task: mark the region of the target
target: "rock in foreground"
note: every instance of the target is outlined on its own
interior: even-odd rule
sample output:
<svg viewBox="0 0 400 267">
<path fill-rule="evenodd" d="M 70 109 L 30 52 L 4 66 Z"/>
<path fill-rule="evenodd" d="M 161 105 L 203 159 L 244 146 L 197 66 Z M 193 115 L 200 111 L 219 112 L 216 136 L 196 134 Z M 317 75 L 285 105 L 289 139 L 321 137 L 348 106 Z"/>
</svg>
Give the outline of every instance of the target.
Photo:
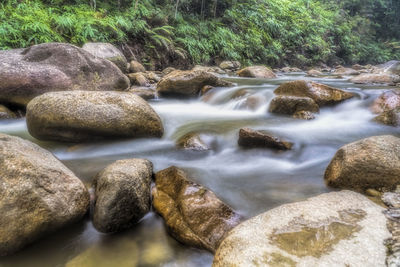
<svg viewBox="0 0 400 267">
<path fill-rule="evenodd" d="M 6 51 L 0 51 L 0 102 L 21 105 L 25 105 L 33 98 L 46 92 L 76 90 L 92 90 L 96 91 L 119 90 L 123 90 L 129 88 L 129 80 L 116 66 L 107 60 L 99 58 L 80 48 L 69 44 L 57 43 L 48 43 L 33 46 L 26 49 L 18 49 Z"/>
<path fill-rule="evenodd" d="M 272 135 L 265 131 L 258 131 L 248 128 L 243 128 L 239 130 L 239 137 L 238 142 L 239 146 L 247 148 L 271 148 L 281 150 L 289 150 L 292 148 L 293 144 L 289 142 L 282 140 L 279 138 Z"/>
<path fill-rule="evenodd" d="M 198 96 L 202 88 L 207 85 L 218 87 L 231 86 L 232 84 L 228 82 L 224 81 L 213 74 L 209 72 L 199 70 L 183 71 L 177 70 L 173 71 L 165 76 L 158 82 L 157 86 L 157 90 L 160 95 L 169 96 L 178 96 L 193 97 Z"/>
<path fill-rule="evenodd" d="M 101 58 L 106 59 L 112 62 L 123 72 L 127 72 L 128 63 L 126 58 L 122 52 L 116 47 L 113 45 L 109 43 L 85 43 L 82 48 L 97 57 Z"/>
<path fill-rule="evenodd" d="M 275 73 L 270 69 L 264 66 L 251 66 L 240 70 L 237 74 L 241 77 L 260 78 L 272 79 L 277 77 Z"/>
<path fill-rule="evenodd" d="M 385 136 L 375 136 L 360 140 L 346 145 L 339 149 L 330 163 L 325 172 L 325 180 L 328 185 L 337 188 L 356 190 L 362 191 L 370 188 L 380 190 L 394 190 L 400 182 L 400 138 L 389 135 Z"/>
<path fill-rule="evenodd" d="M 57 92 L 47 93 L 32 100 L 27 107 L 27 123 L 28 129 L 31 135 L 41 140 L 50 140 L 72 142 L 90 141 L 107 138 L 120 138 L 161 137 L 163 134 L 163 127 L 160 118 L 147 102 L 141 98 L 129 92 L 101 92 L 79 91 L 72 91 L 70 92 Z"/>
<path fill-rule="evenodd" d="M 96 176 L 94 181 L 95 195 L 95 201 L 93 219 L 94 226 L 100 231 L 106 233 L 111 233 L 121 231 L 129 228 L 136 224 L 144 215 L 150 211 L 150 189 L 153 167 L 150 161 L 142 159 L 128 159 L 126 160 L 119 160 L 108 166 Z"/>
<path fill-rule="evenodd" d="M 171 235 L 181 242 L 187 245 L 205 249 L 214 252 L 219 244 L 228 232 L 240 222 L 240 216 L 236 213 L 228 206 L 216 197 L 214 193 L 208 190 L 202 186 L 188 180 L 185 172 L 176 167 L 171 167 L 156 173 L 155 180 L 156 185 L 153 189 L 153 205 L 155 209 L 164 219 Z"/>
<path fill-rule="evenodd" d="M 349 191 L 343 191 L 325 194 L 300 202 L 283 205 L 244 222 L 231 231 L 221 244 L 216 253 L 212 267 L 239 266 L 247 267 L 252 266 L 361 266 L 385 266 L 386 250 L 384 242 L 390 235 L 386 225 L 386 219 L 382 212 L 384 209 L 360 194 Z"/>
<path fill-rule="evenodd" d="M 49 152 L 30 142 L 17 137 L 0 134 L 0 175 L 1 179 L 0 188 L 0 255 L 10 254 L 33 242 L 43 236 L 67 225 L 79 220 L 86 214 L 89 204 L 89 194 L 83 183 L 67 168 Z"/>
</svg>

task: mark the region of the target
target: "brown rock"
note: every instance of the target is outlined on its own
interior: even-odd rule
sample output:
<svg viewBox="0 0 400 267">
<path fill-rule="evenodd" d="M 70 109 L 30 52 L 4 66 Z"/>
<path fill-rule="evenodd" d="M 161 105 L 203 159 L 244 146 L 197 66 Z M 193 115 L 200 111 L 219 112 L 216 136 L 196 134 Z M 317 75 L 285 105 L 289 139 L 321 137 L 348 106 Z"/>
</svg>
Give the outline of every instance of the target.
<svg viewBox="0 0 400 267">
<path fill-rule="evenodd" d="M 374 121 L 391 126 L 396 126 L 394 127 L 400 126 L 400 107 L 397 107 L 397 108 L 390 110 L 385 111 L 376 117 L 375 116 Z"/>
<path fill-rule="evenodd" d="M 279 114 L 289 115 L 293 115 L 297 114 L 296 117 L 301 118 L 302 116 L 299 112 L 319 113 L 319 107 L 314 100 L 308 97 L 286 96 L 276 96 L 271 102 L 269 108 L 269 112 Z"/>
<path fill-rule="evenodd" d="M 240 62 L 236 61 L 224 61 L 219 64 L 219 68 L 223 69 L 224 70 L 233 70 L 231 71 L 239 69 L 241 65 Z"/>
<path fill-rule="evenodd" d="M 228 82 L 224 81 L 213 74 L 208 72 L 202 71 L 181 71 L 177 70 L 172 72 L 161 79 L 157 85 L 157 92 L 162 95 L 166 96 L 173 95 L 178 95 L 182 96 L 191 97 L 197 96 L 205 85 L 216 86 L 214 87 L 223 86 L 231 86 L 232 84 Z"/>
<path fill-rule="evenodd" d="M 243 128 L 239 130 L 239 134 L 238 145 L 242 147 L 249 148 L 271 148 L 281 150 L 289 150 L 293 147 L 293 143 L 282 140 L 279 138 L 272 135 L 266 131 L 258 131 L 248 128 Z"/>
<path fill-rule="evenodd" d="M 400 107 L 400 90 L 388 90 L 390 91 L 386 91 L 379 96 L 373 103 L 371 107 L 371 110 L 375 113 L 380 113 L 394 109 L 398 107 Z"/>
<path fill-rule="evenodd" d="M 344 76 L 359 75 L 360 73 L 359 71 L 349 68 L 342 67 L 337 69 L 332 73 L 333 75 Z"/>
<path fill-rule="evenodd" d="M 398 78 L 399 77 L 391 74 L 374 74 L 376 73 L 371 74 L 367 73 L 368 74 L 361 74 L 349 80 L 352 82 L 358 84 L 390 84 L 397 80 Z"/>
<path fill-rule="evenodd" d="M 285 73 L 296 72 L 301 72 L 302 70 L 298 68 L 294 67 L 284 67 L 280 70 Z"/>
<path fill-rule="evenodd" d="M 315 119 L 315 115 L 311 112 L 310 111 L 306 111 L 302 110 L 303 111 L 297 111 L 293 116 L 293 118 L 306 120 L 310 120 Z"/>
<path fill-rule="evenodd" d="M 131 82 L 131 84 L 144 87 L 147 86 L 151 85 L 150 84 L 148 80 L 143 73 L 138 72 L 136 73 L 131 73 L 127 75 L 129 79 Z"/>
<path fill-rule="evenodd" d="M 21 105 L 26 105 L 31 99 L 46 92 L 72 90 L 91 90 L 96 91 L 119 90 L 126 90 L 129 86 L 129 80 L 116 65 L 107 60 L 99 58 L 80 48 L 69 44 L 55 43 L 48 43 L 44 44 L 36 45 L 23 50 L 20 49 L 5 51 L 0 51 L 0 102 Z"/>
<path fill-rule="evenodd" d="M 322 84 L 310 81 L 299 80 L 297 81 L 283 83 L 273 92 L 277 95 L 293 96 L 302 97 L 308 97 L 314 100 L 320 107 L 326 105 L 335 104 L 351 98 L 355 96 L 354 94 Z"/>
<path fill-rule="evenodd" d="M 163 134 L 163 126 L 160 118 L 148 103 L 140 97 L 128 92 L 101 92 L 79 91 L 72 91 L 70 92 L 57 92 L 47 93 L 34 99 L 28 104 L 26 117 L 28 129 L 31 135 L 41 140 L 50 140 L 72 142 L 76 142 L 91 141 L 108 138 L 129 138 L 152 137 L 161 137 Z"/>
<path fill-rule="evenodd" d="M 132 60 L 129 65 L 129 69 L 130 73 L 143 72 L 147 71 L 146 70 L 144 66 L 140 63 L 138 61 Z"/>
<path fill-rule="evenodd" d="M 201 138 L 199 134 L 192 132 L 185 135 L 178 139 L 177 143 L 177 147 L 189 150 L 200 151 L 205 151 L 210 149 L 204 142 Z"/>
<path fill-rule="evenodd" d="M 174 71 L 178 70 L 172 67 L 168 67 L 166 68 L 162 71 L 163 76 L 164 75 L 167 75 Z"/>
<path fill-rule="evenodd" d="M 0 175 L 1 179 L 0 186 L 0 256 L 15 252 L 45 235 L 53 232 L 65 226 L 80 220 L 87 212 L 89 205 L 89 194 L 83 183 L 67 168 L 49 152 L 30 142 L 17 137 L 0 134 Z"/>
<path fill-rule="evenodd" d="M 317 70 L 313 69 L 312 69 L 308 71 L 307 74 L 308 77 L 318 77 L 323 76 L 323 73 Z"/>
<path fill-rule="evenodd" d="M 337 188 L 346 188 L 354 190 L 359 190 L 363 191 L 370 188 L 380 190 L 384 189 L 393 190 L 400 182 L 400 138 L 389 135 L 385 136 L 375 136 L 360 140 L 344 146 L 338 150 L 325 172 L 325 180 L 328 185 Z"/>
<path fill-rule="evenodd" d="M 185 172 L 176 167 L 171 167 L 156 173 L 155 180 L 156 185 L 153 189 L 152 193 L 153 197 L 153 205 L 155 209 L 164 219 L 171 235 L 181 242 L 187 245 L 206 249 L 212 252 L 214 252 L 227 233 L 234 227 L 239 224 L 241 217 L 228 206 L 216 197 L 215 194 L 202 186 L 188 180 Z"/>
<path fill-rule="evenodd" d="M 270 79 L 278 77 L 272 71 L 272 70 L 264 66 L 251 66 L 240 70 L 237 74 L 241 77 L 261 78 L 265 78 Z"/>
<path fill-rule="evenodd" d="M 95 195 L 93 218 L 93 223 L 96 229 L 105 233 L 111 233 L 121 231 L 130 228 L 138 222 L 144 215 L 150 211 L 150 204 L 151 200 L 150 193 L 150 188 L 152 177 L 152 173 L 153 167 L 150 161 L 142 159 L 127 159 L 125 160 L 119 160 L 109 165 L 97 175 L 94 181 Z"/>
<path fill-rule="evenodd" d="M 146 100 L 156 99 L 158 97 L 155 89 L 150 87 L 140 87 L 134 86 L 130 88 L 129 91 L 130 92 L 141 97 Z"/>
<path fill-rule="evenodd" d="M 13 112 L 3 105 L 0 105 L 0 119 L 13 119 L 17 117 Z"/>
<path fill-rule="evenodd" d="M 218 74 L 225 74 L 226 72 L 220 68 L 216 66 L 207 66 L 197 65 L 191 70 L 194 71 L 203 71 Z"/>
</svg>

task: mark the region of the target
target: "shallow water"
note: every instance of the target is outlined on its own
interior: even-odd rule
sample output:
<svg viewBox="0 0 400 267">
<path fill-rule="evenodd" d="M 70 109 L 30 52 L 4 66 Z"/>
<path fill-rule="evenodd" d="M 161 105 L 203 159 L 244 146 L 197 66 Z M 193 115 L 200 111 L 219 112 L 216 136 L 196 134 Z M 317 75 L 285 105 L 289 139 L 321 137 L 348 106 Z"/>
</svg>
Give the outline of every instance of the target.
<svg viewBox="0 0 400 267">
<path fill-rule="evenodd" d="M 0 132 L 16 135 L 29 139 L 50 150 L 89 186 L 93 176 L 108 164 L 116 160 L 126 158 L 146 158 L 152 161 L 156 171 L 175 165 L 184 168 L 195 181 L 211 189 L 222 199 L 245 217 L 251 217 L 282 204 L 297 201 L 333 190 L 326 187 L 323 180 L 324 170 L 338 148 L 347 143 L 369 136 L 385 134 L 400 135 L 400 131 L 396 128 L 379 125 L 371 121 L 374 115 L 367 109 L 369 105 L 387 86 L 360 86 L 350 83 L 345 79 L 322 78 L 313 80 L 357 93 L 358 97 L 354 99 L 333 107 L 323 108 L 315 120 L 303 121 L 266 113 L 268 105 L 273 96 L 273 90 L 280 84 L 289 80 L 304 79 L 302 72 L 283 76 L 273 80 L 232 78 L 227 78 L 238 85 L 234 87 L 218 89 L 207 101 L 162 99 L 150 103 L 161 117 L 165 128 L 165 134 L 162 140 L 151 139 L 114 141 L 91 144 L 62 144 L 37 141 L 28 134 L 24 119 L 0 122 Z M 78 224 L 59 231 L 12 256 L 0 259 L 0 266 L 64 266 L 68 261 L 73 266 L 210 266 L 213 258 L 210 253 L 183 246 L 167 235 L 161 217 L 150 212 L 135 229 L 115 235 L 105 235 L 96 231 L 88 219 Z M 295 143 L 293 150 L 285 152 L 258 149 L 244 150 L 237 146 L 238 129 L 246 126 L 270 131 Z M 209 133 L 205 141 L 211 145 L 212 150 L 203 152 L 184 151 L 176 149 L 174 143 L 178 138 L 191 131 L 199 131 Z M 246 110 L 241 107 L 247 95 L 259 95 L 266 99 L 266 104 L 254 111 Z M 244 95 L 243 91 L 248 93 L 244 96 L 231 99 L 236 95 Z"/>
</svg>

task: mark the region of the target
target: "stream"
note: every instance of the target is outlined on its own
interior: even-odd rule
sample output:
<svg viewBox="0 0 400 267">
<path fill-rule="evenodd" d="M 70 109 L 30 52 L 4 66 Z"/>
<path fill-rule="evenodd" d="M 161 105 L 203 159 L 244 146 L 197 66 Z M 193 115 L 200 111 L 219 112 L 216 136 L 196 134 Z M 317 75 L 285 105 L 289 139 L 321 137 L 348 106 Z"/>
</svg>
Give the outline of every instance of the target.
<svg viewBox="0 0 400 267">
<path fill-rule="evenodd" d="M 304 121 L 267 113 L 269 102 L 274 96 L 273 91 L 280 83 L 300 79 L 308 79 L 304 73 L 289 73 L 270 80 L 227 77 L 237 86 L 228 88 L 219 88 L 204 102 L 201 98 L 193 100 L 159 99 L 149 102 L 163 120 L 165 131 L 163 139 L 145 139 L 110 141 L 88 144 L 66 144 L 38 141 L 29 135 L 24 119 L 0 121 L 0 132 L 18 136 L 30 140 L 51 151 L 89 187 L 93 177 L 107 165 L 119 159 L 132 158 L 146 158 L 153 162 L 155 172 L 173 165 L 183 168 L 193 180 L 212 190 L 217 196 L 245 217 L 249 218 L 285 203 L 298 201 L 333 190 L 325 186 L 323 178 L 325 169 L 337 150 L 345 144 L 370 136 L 386 134 L 400 135 L 399 128 L 384 126 L 370 121 L 375 116 L 367 109 L 373 100 L 390 87 L 381 85 L 360 86 L 350 83 L 346 78 L 338 79 L 331 77 L 311 79 L 325 84 L 357 93 L 358 97 L 332 107 L 322 108 L 315 120 Z M 88 266 L 211 266 L 213 255 L 208 252 L 183 246 L 167 234 L 162 218 L 153 213 L 148 213 L 134 229 L 113 235 L 107 235 L 97 232 L 88 218 L 77 224 L 61 230 L 27 247 L 18 253 L 0 259 L 0 267 L 28 266 L 32 267 L 63 266 L 76 266 L 73 259 L 77 257 Z M 266 149 L 242 149 L 237 146 L 238 130 L 243 127 L 266 130 L 295 143 L 292 150 L 283 152 Z M 208 133 L 204 140 L 213 148 L 208 151 L 193 151 L 177 149 L 174 144 L 178 138 L 192 131 Z M 244 97 L 234 97 L 245 93 L 266 98 L 265 104 L 253 111 L 243 108 Z"/>
</svg>

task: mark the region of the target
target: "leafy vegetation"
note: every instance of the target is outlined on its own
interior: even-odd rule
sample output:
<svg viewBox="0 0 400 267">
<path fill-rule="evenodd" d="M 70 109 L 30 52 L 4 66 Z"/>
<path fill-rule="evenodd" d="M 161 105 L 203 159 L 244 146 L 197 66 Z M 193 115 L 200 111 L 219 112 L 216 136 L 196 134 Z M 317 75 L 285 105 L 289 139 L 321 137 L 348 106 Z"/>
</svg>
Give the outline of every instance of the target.
<svg viewBox="0 0 400 267">
<path fill-rule="evenodd" d="M 80 46 L 88 41 L 111 42 L 119 45 L 127 43 L 141 43 L 146 53 L 160 57 L 162 53 L 178 54 L 194 63 L 211 63 L 217 59 L 227 59 L 238 60 L 246 64 L 259 63 L 275 66 L 288 64 L 301 66 L 322 63 L 334 64 L 369 63 L 377 63 L 400 58 L 400 33 L 397 29 L 400 25 L 400 1 L 382 0 L 248 0 L 241 1 L 229 0 L 177 0 L 173 2 L 165 0 L 120 0 L 116 1 L 92 0 L 6 0 L 0 7 L 0 49 L 18 48 L 45 42 L 69 42 Z"/>
</svg>

